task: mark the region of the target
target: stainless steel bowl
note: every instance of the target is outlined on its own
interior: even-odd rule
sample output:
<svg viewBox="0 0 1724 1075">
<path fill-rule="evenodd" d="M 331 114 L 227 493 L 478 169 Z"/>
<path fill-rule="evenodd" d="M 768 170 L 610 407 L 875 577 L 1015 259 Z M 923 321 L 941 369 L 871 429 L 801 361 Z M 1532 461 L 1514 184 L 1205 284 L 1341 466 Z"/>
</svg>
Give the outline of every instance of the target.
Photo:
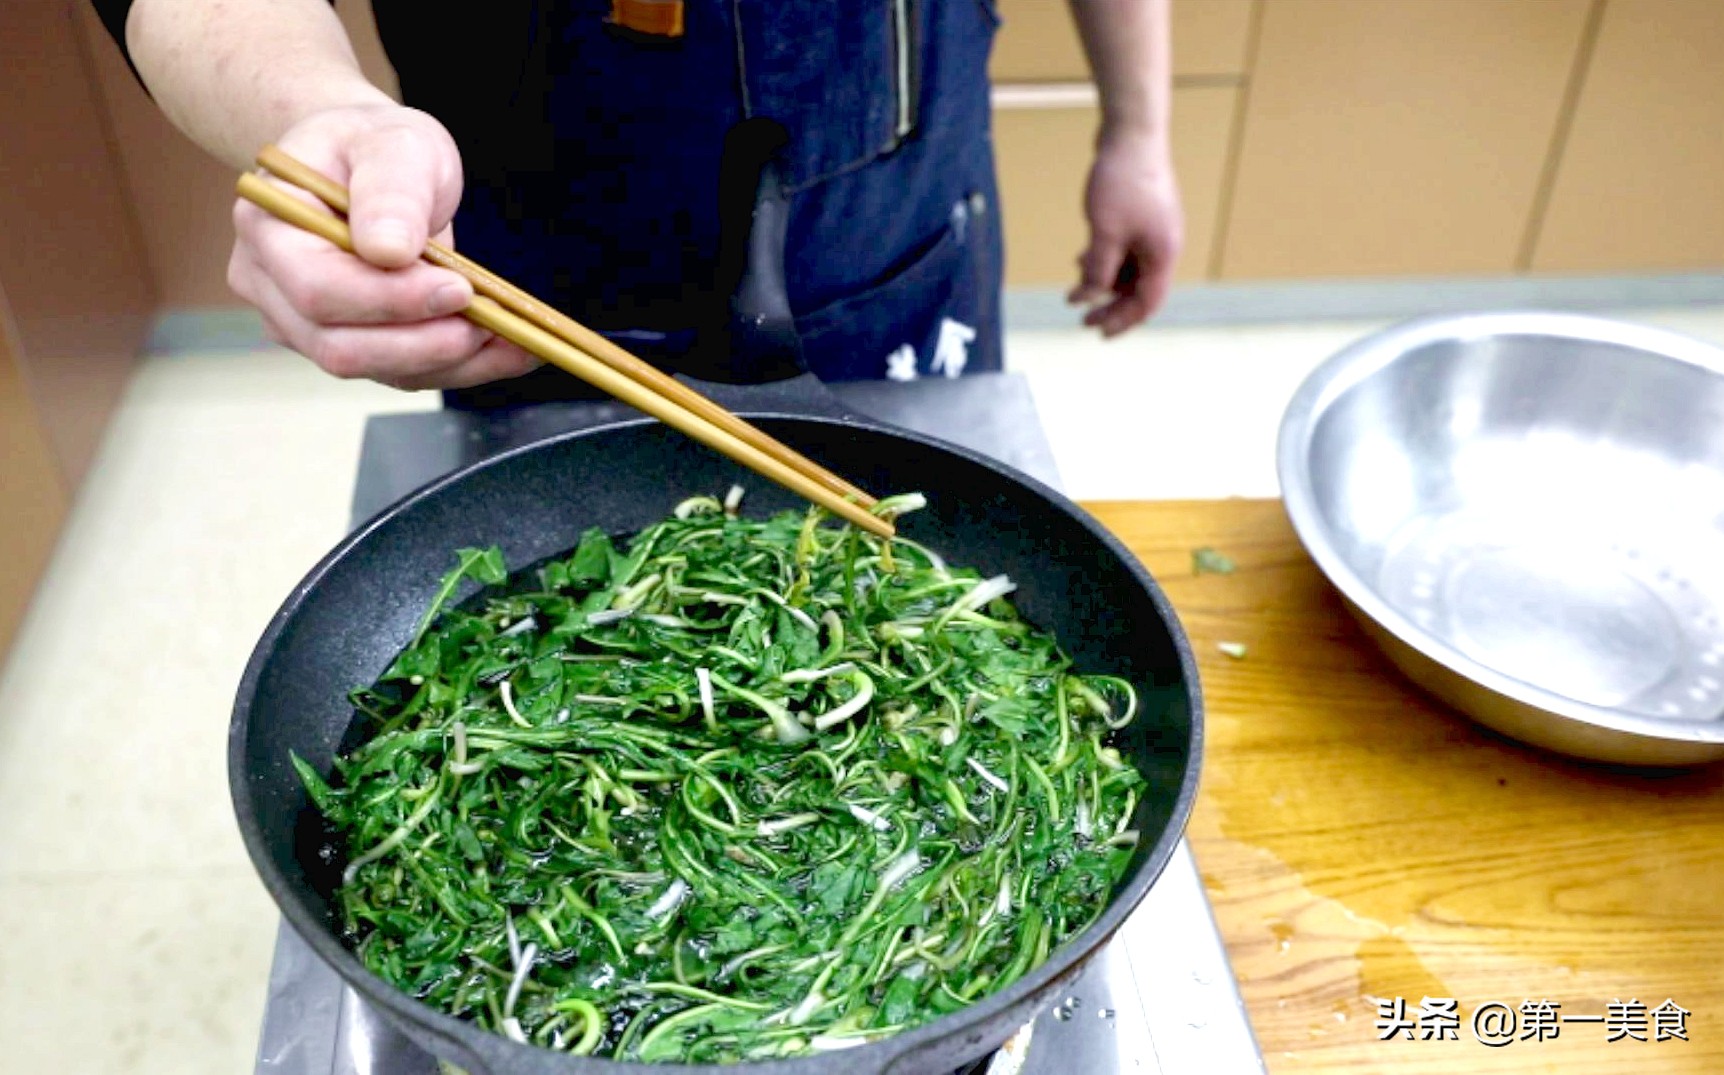
<svg viewBox="0 0 1724 1075">
<path fill-rule="evenodd" d="M 1724 350 L 1676 334 L 1592 317 L 1518 312 L 1430 318 L 1387 329 L 1344 350 L 1317 369 L 1296 392 L 1279 431 L 1279 475 L 1288 513 L 1302 542 L 1392 660 L 1414 681 L 1499 732 L 1571 755 L 1632 764 L 1684 766 L 1724 756 Z"/>
</svg>

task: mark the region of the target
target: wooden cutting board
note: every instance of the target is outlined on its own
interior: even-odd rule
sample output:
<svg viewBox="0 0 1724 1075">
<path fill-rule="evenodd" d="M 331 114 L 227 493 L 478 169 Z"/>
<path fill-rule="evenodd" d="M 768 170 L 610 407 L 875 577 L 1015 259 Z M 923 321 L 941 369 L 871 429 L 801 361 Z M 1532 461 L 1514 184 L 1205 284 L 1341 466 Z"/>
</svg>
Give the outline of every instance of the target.
<svg viewBox="0 0 1724 1075">
<path fill-rule="evenodd" d="M 1275 1075 L 1312 1072 L 1724 1073 L 1724 766 L 1683 773 L 1632 772 L 1562 759 L 1497 737 L 1419 693 L 1371 646 L 1297 542 L 1278 501 L 1230 500 L 1086 505 L 1133 549 L 1167 590 L 1197 650 L 1207 708 L 1203 783 L 1190 831 L 1194 850 L 1269 1069 Z M 1474 1014 L 1494 1001 L 1514 1015 L 1508 1043 L 1487 1047 L 1474 1032 Z M 1234 573 L 1193 575 L 1192 550 L 1207 545 L 1236 560 Z M 1660 1040 L 1654 1011 L 1668 999 L 1689 1013 L 1680 1020 L 1688 1040 Z M 1380 1041 L 1380 1000 L 1392 1013 L 1399 997 L 1412 1028 Z M 1455 1001 L 1455 1040 L 1446 1040 L 1440 1003 L 1420 1026 L 1425 997 Z M 1506 1013 L 1493 1007 L 1484 1018 L 1485 1035 L 1500 1041 Z M 1223 655 L 1220 642 L 1244 643 L 1243 659 Z M 1617 1001 L 1620 1025 L 1581 1019 L 1608 1015 Z"/>
</svg>

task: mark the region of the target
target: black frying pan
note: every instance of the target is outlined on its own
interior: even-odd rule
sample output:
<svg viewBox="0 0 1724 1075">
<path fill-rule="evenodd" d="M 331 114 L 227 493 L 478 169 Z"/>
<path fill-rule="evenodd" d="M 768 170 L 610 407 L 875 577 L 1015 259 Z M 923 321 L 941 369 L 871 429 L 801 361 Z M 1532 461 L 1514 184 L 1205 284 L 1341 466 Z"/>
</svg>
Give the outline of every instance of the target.
<svg viewBox="0 0 1724 1075">
<path fill-rule="evenodd" d="M 244 840 L 265 885 L 294 929 L 338 974 L 420 1046 L 476 1075 L 623 1075 L 647 1070 L 641 1065 L 569 1056 L 517 1043 L 427 1007 L 369 973 L 340 941 L 328 898 L 341 866 L 320 856 L 325 836 L 288 760 L 293 750 L 327 773 L 352 723 L 347 691 L 373 681 L 406 643 L 458 547 L 498 543 L 513 567 L 569 550 L 589 526 L 627 535 L 661 518 L 685 495 L 747 486 L 746 511 L 762 514 L 800 506 L 796 498 L 658 423 L 637 419 L 564 434 L 472 464 L 415 492 L 368 521 L 319 563 L 293 591 L 261 637 L 240 684 L 229 734 L 230 787 Z M 1075 504 L 1033 479 L 964 449 L 841 412 L 833 397 L 806 378 L 753 389 L 713 387 L 711 393 L 796 449 L 875 492 L 924 491 L 931 506 L 900 521 L 902 533 L 988 575 L 1006 572 L 1020 585 L 1013 599 L 1031 621 L 1054 632 L 1080 668 L 1124 674 L 1138 687 L 1144 710 L 1118 744 L 1149 778 L 1133 823 L 1143 835 L 1125 878 L 1098 922 L 1054 951 L 1044 965 L 994 996 L 914 1030 L 862 1047 L 805 1058 L 728 1066 L 686 1065 L 672 1070 L 746 1075 L 942 1075 L 993 1050 L 1065 988 L 1139 903 L 1175 848 L 1196 795 L 1201 699 L 1191 650 L 1164 595 L 1128 551 Z"/>
</svg>

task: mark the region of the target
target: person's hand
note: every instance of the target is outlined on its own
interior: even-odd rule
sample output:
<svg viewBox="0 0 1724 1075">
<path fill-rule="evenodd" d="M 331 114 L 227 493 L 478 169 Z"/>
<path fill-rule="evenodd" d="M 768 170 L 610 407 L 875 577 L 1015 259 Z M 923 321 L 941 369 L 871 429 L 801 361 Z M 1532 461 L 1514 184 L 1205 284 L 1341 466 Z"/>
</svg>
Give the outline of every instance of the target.
<svg viewBox="0 0 1724 1075">
<path fill-rule="evenodd" d="M 1172 270 L 1183 245 L 1183 218 L 1177 185 L 1164 141 L 1152 137 L 1103 131 L 1088 182 L 1084 205 L 1091 232 L 1089 245 L 1078 259 L 1081 280 L 1068 296 L 1068 302 L 1089 306 L 1083 324 L 1099 327 L 1104 336 L 1113 337 L 1146 319 L 1161 306 L 1170 285 Z"/>
<path fill-rule="evenodd" d="M 472 286 L 459 275 L 418 260 L 429 236 L 452 244 L 450 223 L 461 196 L 462 174 L 458 150 L 449 133 L 428 114 L 393 104 L 319 111 L 296 124 L 277 140 L 281 149 L 350 188 L 355 256 L 272 216 L 241 198 L 234 207 L 236 240 L 228 269 L 229 286 L 260 310 L 271 338 L 305 355 L 326 371 L 342 378 L 368 378 L 403 389 L 464 387 L 525 373 L 537 364 L 529 355 L 457 315 L 472 299 Z"/>
</svg>

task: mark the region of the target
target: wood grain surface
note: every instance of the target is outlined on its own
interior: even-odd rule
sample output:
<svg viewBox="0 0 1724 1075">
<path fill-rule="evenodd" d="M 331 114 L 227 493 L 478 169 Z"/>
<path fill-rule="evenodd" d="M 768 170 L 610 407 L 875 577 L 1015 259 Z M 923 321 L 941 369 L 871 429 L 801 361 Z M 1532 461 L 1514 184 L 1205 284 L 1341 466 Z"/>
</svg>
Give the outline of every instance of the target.
<svg viewBox="0 0 1724 1075">
<path fill-rule="evenodd" d="M 1067 107 L 997 107 L 993 115 L 993 130 L 1005 232 L 1007 286 L 1072 286 L 1078 279 L 1077 259 L 1090 238 L 1083 202 L 1100 116 L 1097 106 L 1081 104 Z M 1191 86 L 1173 90 L 1170 133 L 1185 213 L 1185 250 L 1176 267 L 1176 280 L 1204 280 L 1212 259 L 1231 134 L 1241 89 L 1234 86 Z"/>
<path fill-rule="evenodd" d="M 1566 760 L 1499 738 L 1418 693 L 1372 648 L 1296 541 L 1277 500 L 1088 504 L 1164 585 L 1197 649 L 1206 700 L 1206 759 L 1191 841 L 1262 1048 L 1273 1075 L 1316 1072 L 1714 1073 L 1724 1064 L 1724 767 L 1674 773 L 1636 772 Z M 1657 1041 L 1653 1018 L 1645 1018 L 1645 1042 L 1611 1036 L 1604 1022 L 1559 1022 L 1555 1039 L 1514 1038 L 1498 1048 L 1480 1044 L 1471 1026 L 1475 1010 L 1493 1000 L 1514 1010 L 1549 999 L 1559 1016 L 1602 1016 L 1617 1001 L 1655 1008 L 1669 998 L 1686 1010 L 1686 1040 Z M 1412 1021 L 1426 996 L 1458 1001 L 1457 1040 L 1379 1039 L 1377 999 L 1403 998 Z M 1194 576 L 1191 550 L 1209 545 L 1237 561 L 1232 574 Z M 1223 641 L 1245 643 L 1247 654 L 1236 661 L 1217 650 Z"/>
<path fill-rule="evenodd" d="M 1715 135 L 1724 125 L 1724 94 L 1717 93 L 1720 65 L 1724 63 L 1724 5 L 1714 0 L 1610 0 L 1606 7 L 1530 267 L 1536 271 L 1625 271 L 1648 268 L 1714 268 L 1724 262 L 1724 200 L 1717 196 L 1716 178 L 1724 165 L 1724 140 Z"/>
<path fill-rule="evenodd" d="M 1068 5 L 1060 0 L 984 0 L 993 3 L 1002 21 L 994 46 L 989 72 L 995 83 L 1088 81 L 1091 73 Z M 1238 78 L 1245 73 L 1249 26 L 1255 0 L 1172 0 L 1170 11 L 1173 73 L 1176 80 Z"/>
<path fill-rule="evenodd" d="M 1220 267 L 1223 280 L 1334 275 L 1504 273 L 1514 270 L 1590 11 L 1590 0 L 1271 0 L 1262 10 Z"/>
</svg>

